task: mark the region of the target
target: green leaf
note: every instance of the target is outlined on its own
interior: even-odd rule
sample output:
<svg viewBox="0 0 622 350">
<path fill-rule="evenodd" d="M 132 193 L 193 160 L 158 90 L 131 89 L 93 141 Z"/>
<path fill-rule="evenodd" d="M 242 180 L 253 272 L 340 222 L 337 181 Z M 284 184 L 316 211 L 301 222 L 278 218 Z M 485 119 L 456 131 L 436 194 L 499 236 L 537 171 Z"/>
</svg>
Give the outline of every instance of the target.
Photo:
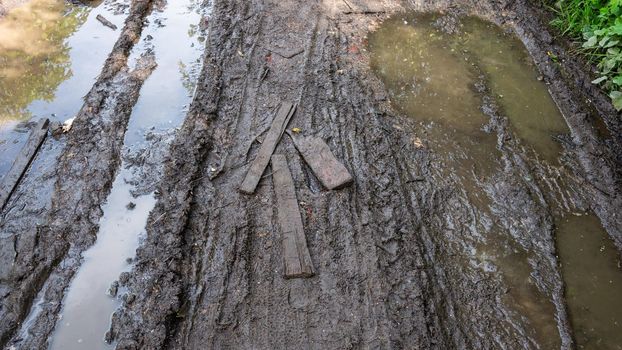
<svg viewBox="0 0 622 350">
<path fill-rule="evenodd" d="M 598 40 L 597 41 L 597 36 L 591 36 L 583 45 L 584 48 L 590 48 L 595 46 Z"/>
<path fill-rule="evenodd" d="M 604 67 L 609 70 L 609 71 L 615 67 L 618 60 L 616 57 L 614 57 L 607 59 L 604 63 Z"/>
<path fill-rule="evenodd" d="M 620 42 L 617 40 L 612 40 L 608 42 L 604 47 L 605 48 L 609 48 L 614 46 L 618 44 Z"/>
<path fill-rule="evenodd" d="M 622 86 L 622 75 L 617 75 L 619 76 L 614 77 L 612 80 L 613 83 L 619 86 Z"/>
<path fill-rule="evenodd" d="M 605 47 L 606 43 L 610 40 L 610 36 L 606 36 L 599 42 L 599 46 L 601 47 Z"/>
<path fill-rule="evenodd" d="M 590 82 L 593 84 L 598 84 L 606 80 L 607 80 L 607 76 L 602 76 Z"/>
<path fill-rule="evenodd" d="M 622 92 L 620 91 L 612 91 L 609 96 L 612 100 L 613 105 L 616 110 L 621 111 L 622 109 Z"/>
</svg>

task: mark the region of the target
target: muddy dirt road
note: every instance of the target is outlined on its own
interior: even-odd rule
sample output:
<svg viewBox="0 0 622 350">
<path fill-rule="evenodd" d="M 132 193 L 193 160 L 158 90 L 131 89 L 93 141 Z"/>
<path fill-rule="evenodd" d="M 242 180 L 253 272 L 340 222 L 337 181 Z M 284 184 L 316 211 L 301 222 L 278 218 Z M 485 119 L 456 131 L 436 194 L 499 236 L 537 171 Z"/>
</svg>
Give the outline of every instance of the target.
<svg viewBox="0 0 622 350">
<path fill-rule="evenodd" d="M 186 12 L 163 1 L 134 0 L 130 3 L 107 1 L 126 21 L 118 28 L 118 38 L 68 132 L 49 136 L 0 216 L 0 345 L 7 349 L 72 348 L 162 349 L 236 348 L 389 349 L 524 349 L 621 348 L 622 320 L 620 254 L 622 250 L 622 135 L 619 115 L 591 82 L 588 66 L 569 53 L 568 45 L 547 31 L 547 11 L 524 1 L 419 1 L 323 0 L 315 2 L 252 0 L 195 2 L 182 6 L 199 14 L 187 33 L 204 33 L 191 47 L 201 47 L 201 55 L 180 66 L 182 98 L 165 100 L 176 91 L 171 84 L 151 88 L 149 83 L 167 81 L 161 69 L 175 63 L 175 40 L 192 40 L 169 31 Z M 351 186 L 328 192 L 284 135 L 275 152 L 286 155 L 295 185 L 315 276 L 284 280 L 276 198 L 269 167 L 252 196 L 237 191 L 269 128 L 276 108 L 285 100 L 299 104 L 288 126 L 322 138 L 355 179 Z M 71 297 L 90 284 L 80 277 L 92 266 L 119 266 L 118 282 L 100 276 L 119 308 L 112 314 L 95 315 L 107 328 L 88 337 L 80 326 L 80 309 Z M 104 253 L 106 249 L 129 249 L 115 245 L 98 247 L 115 227 L 138 244 L 135 257 Z M 527 110 L 511 101 L 538 101 Z M 101 298 L 107 290 L 93 290 Z"/>
</svg>

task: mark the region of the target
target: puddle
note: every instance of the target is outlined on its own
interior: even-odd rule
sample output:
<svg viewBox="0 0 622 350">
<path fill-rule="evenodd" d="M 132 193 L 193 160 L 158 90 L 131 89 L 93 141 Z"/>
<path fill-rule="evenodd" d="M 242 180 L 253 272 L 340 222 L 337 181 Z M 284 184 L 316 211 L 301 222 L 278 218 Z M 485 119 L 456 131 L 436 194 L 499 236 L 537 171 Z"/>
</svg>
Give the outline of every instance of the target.
<svg viewBox="0 0 622 350">
<path fill-rule="evenodd" d="M 465 21 L 465 33 L 460 39 L 465 51 L 476 58 L 477 63 L 485 73 L 490 87 L 497 97 L 497 101 L 503 109 L 502 113 L 509 118 L 513 129 L 524 142 L 535 149 L 539 155 L 550 161 L 554 161 L 562 149 L 561 145 L 552 139 L 553 136 L 570 132 L 559 110 L 551 97 L 545 84 L 537 79 L 542 79 L 531 58 L 521 42 L 516 36 L 507 34 L 500 30 L 497 26 L 478 19 L 471 18 Z"/>
<path fill-rule="evenodd" d="M 622 270 L 619 256 L 614 245 L 600 224 L 598 218 L 591 214 L 580 216 L 569 216 L 558 221 L 557 248 L 562 263 L 561 267 L 566 284 L 566 298 L 578 348 L 585 349 L 622 349 Z"/>
<path fill-rule="evenodd" d="M 482 101 L 475 85 L 483 78 L 519 137 L 545 159 L 555 160 L 562 147 L 550 137 L 569 131 L 544 83 L 538 80 L 539 75 L 522 43 L 514 36 L 505 34 L 500 28 L 475 18 L 468 18 L 460 25 L 453 25 L 440 22 L 434 15 L 396 16 L 385 21 L 381 27 L 369 37 L 369 46 L 372 53 L 371 66 L 385 84 L 395 108 L 422 121 L 433 121 L 440 124 L 448 136 L 494 148 L 496 138 L 487 138 L 481 128 L 490 120 L 481 110 Z M 438 27 L 447 27 L 457 33 L 450 35 Z"/>
<path fill-rule="evenodd" d="M 69 47 L 66 41 L 85 21 L 88 14 L 88 7 L 74 6 L 58 0 L 34 0 L 25 5 L 14 9 L 4 18 L 0 20 L 0 78 L 2 82 L 0 90 L 0 123 L 4 124 L 13 121 L 28 119 L 31 114 L 27 108 L 30 103 L 36 99 L 51 100 L 57 87 L 70 76 L 70 64 Z"/>
<path fill-rule="evenodd" d="M 100 221 L 100 228 L 95 245 L 84 253 L 85 260 L 71 284 L 63 302 L 63 309 L 52 339 L 50 349 L 108 349 L 114 346 L 104 343 L 104 336 L 109 327 L 111 314 L 121 305 L 121 301 L 106 294 L 111 283 L 117 279 L 121 272 L 131 269 L 131 264 L 126 258 L 133 258 L 149 214 L 156 202 L 152 194 L 134 198 L 132 194 L 140 184 L 134 182 L 158 180 L 139 178 L 142 173 L 124 161 L 114 183 L 106 204 L 103 208 L 104 215 Z M 143 32 L 140 42 L 134 49 L 129 62 L 134 61 L 145 50 L 153 50 L 158 66 L 142 87 L 138 101 L 133 110 L 125 137 L 124 154 L 139 149 L 152 147 L 148 133 L 166 133 L 179 126 L 183 121 L 187 111 L 185 106 L 190 103 L 201 62 L 203 36 L 197 26 L 201 19 L 201 0 L 172 1 L 164 8 L 149 15 L 149 26 Z M 127 210 L 126 205 L 131 201 L 137 205 L 133 210 Z M 155 145 L 162 148 L 166 145 Z M 148 172 L 148 176 L 155 176 Z"/>
<path fill-rule="evenodd" d="M 501 169 L 496 134 L 485 131 L 490 119 L 482 110 L 483 94 L 489 95 L 500 108 L 499 114 L 507 118 L 510 129 L 525 147 L 535 152 L 527 152 L 528 163 L 555 164 L 562 148 L 551 136 L 567 133 L 568 129 L 529 55 L 519 39 L 496 26 L 475 18 L 463 18 L 459 24 L 438 15 L 396 15 L 385 21 L 376 32 L 369 35 L 372 68 L 384 83 L 394 109 L 421 122 L 421 131 L 438 157 L 446 178 L 456 178 L 474 206 L 484 213 L 490 213 L 490 205 L 482 188 L 482 180 L 492 181 Z M 584 348 L 622 349 L 622 331 L 620 325 L 622 310 L 622 274 L 615 248 L 594 216 L 572 217 L 564 218 L 556 217 L 558 224 L 557 241 L 564 280 L 567 285 L 567 301 L 578 345 Z M 560 339 L 555 320 L 555 306 L 540 291 L 533 280 L 530 254 L 520 247 L 513 247 L 499 234 L 490 233 L 486 243 L 475 248 L 475 265 L 500 272 L 510 289 L 504 300 L 531 323 L 538 344 L 546 348 L 560 348 Z"/>
<path fill-rule="evenodd" d="M 115 181 L 113 189 L 108 198 L 108 202 L 102 207 L 104 214 L 100 221 L 100 227 L 97 239 L 97 243 L 83 254 L 84 260 L 67 293 L 64 302 L 62 315 L 59 319 L 57 326 L 57 335 L 53 339 L 51 349 L 94 349 L 100 344 L 100 348 L 104 348 L 103 335 L 109 326 L 111 313 L 118 305 L 118 301 L 105 295 L 112 281 L 116 280 L 121 272 L 128 270 L 131 265 L 125 260 L 134 256 L 140 235 L 143 233 L 149 212 L 155 204 L 155 197 L 151 195 L 134 198 L 129 194 L 130 186 L 125 184 L 122 172 Z M 135 203 L 135 208 L 131 210 L 125 207 L 130 202 Z M 78 329 L 78 332 L 67 332 L 67 330 Z"/>
<path fill-rule="evenodd" d="M 512 305 L 520 314 L 525 316 L 536 326 L 530 336 L 538 341 L 539 346 L 544 349 L 559 349 L 561 344 L 558 336 L 550 336 L 558 334 L 557 325 L 553 317 L 556 311 L 553 303 L 540 292 L 532 275 L 532 268 L 528 262 L 534 258 L 519 245 L 496 233 L 492 232 L 488 236 L 488 244 L 476 244 L 475 255 L 475 265 L 489 272 L 501 271 L 506 284 L 511 287 L 502 298 L 507 305 Z"/>
<path fill-rule="evenodd" d="M 92 6 L 75 5 L 63 0 L 32 0 L 28 4 L 11 10 L 6 17 L 0 19 L 0 177 L 6 173 L 26 140 L 29 130 L 23 123 L 33 118 L 46 118 L 63 121 L 74 116 L 83 104 L 83 97 L 88 92 L 100 71 L 119 34 L 119 30 L 113 31 L 94 19 L 99 13 L 121 28 L 125 15 L 116 11 L 115 2 L 88 2 Z"/>
<path fill-rule="evenodd" d="M 180 126 L 184 119 L 195 88 L 195 83 L 202 66 L 203 43 L 205 39 L 204 32 L 199 27 L 201 17 L 199 13 L 203 4 L 203 0 L 186 0 L 182 1 L 172 1 L 168 4 L 164 15 L 150 18 L 151 24 L 143 33 L 142 37 L 148 39 L 142 41 L 132 52 L 137 55 L 145 48 L 155 48 L 158 67 L 152 74 L 141 90 L 141 96 L 134 109 L 134 113 L 145 117 L 131 117 L 125 139 L 125 145 L 139 145 L 147 131 L 161 132 Z"/>
</svg>

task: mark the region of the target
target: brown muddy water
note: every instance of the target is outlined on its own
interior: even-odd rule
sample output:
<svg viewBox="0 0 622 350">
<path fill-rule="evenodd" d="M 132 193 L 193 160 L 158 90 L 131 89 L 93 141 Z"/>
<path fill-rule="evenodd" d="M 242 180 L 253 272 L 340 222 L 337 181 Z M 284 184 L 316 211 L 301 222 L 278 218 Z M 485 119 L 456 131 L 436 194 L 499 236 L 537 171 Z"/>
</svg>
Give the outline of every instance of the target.
<svg viewBox="0 0 622 350">
<path fill-rule="evenodd" d="M 566 282 L 566 298 L 570 307 L 570 314 L 574 327 L 576 340 L 579 348 L 590 349 L 622 349 L 622 297 L 622 274 L 619 260 L 610 258 L 616 256 L 617 252 L 616 248 L 601 227 L 598 218 L 590 214 L 582 215 L 569 215 L 559 220 L 557 237 L 561 268 Z"/>
<path fill-rule="evenodd" d="M 402 14 L 388 19 L 374 32 L 369 35 L 372 68 L 387 88 L 393 108 L 419 122 L 431 149 L 437 153 L 448 177 L 457 178 L 470 201 L 485 216 L 491 212 L 490 201 L 482 185 L 500 174 L 502 164 L 497 135 L 490 130 L 491 116 L 487 111 L 484 95 L 497 107 L 496 113 L 506 118 L 511 137 L 516 139 L 529 163 L 558 166 L 562 146 L 552 137 L 569 132 L 564 119 L 557 108 L 532 60 L 519 39 L 496 26 L 476 18 L 467 17 L 457 21 L 440 15 Z M 566 288 L 566 300 L 578 348 L 620 349 L 622 342 L 622 301 L 622 273 L 617 252 L 597 218 L 592 215 L 576 216 L 555 209 L 557 250 Z M 539 291 L 532 277 L 531 254 L 506 238 L 510 235 L 494 228 L 481 231 L 487 243 L 474 247 L 470 263 L 498 274 L 512 287 L 505 301 L 532 324 L 538 344 L 547 348 L 560 348 L 553 303 Z"/>
<path fill-rule="evenodd" d="M 123 271 L 129 270 L 148 217 L 156 202 L 153 193 L 142 193 L 137 189 L 143 181 L 156 182 L 158 178 L 142 179 L 136 176 L 157 177 L 157 173 L 139 169 L 141 165 L 129 164 L 124 160 L 103 210 L 104 214 L 101 220 L 96 243 L 84 253 L 84 261 L 71 284 L 63 302 L 63 309 L 51 341 L 50 349 L 105 349 L 113 347 L 103 341 L 110 322 L 110 317 L 121 302 L 122 290 L 115 296 L 107 295 L 108 289 Z M 158 66 L 142 87 L 139 99 L 133 110 L 124 141 L 124 153 L 128 154 L 145 148 L 166 147 L 166 144 L 150 145 L 147 134 L 170 133 L 183 122 L 200 66 L 200 60 L 203 50 L 204 32 L 197 27 L 206 10 L 200 7 L 201 2 L 194 0 L 173 1 L 148 17 L 150 25 L 143 31 L 141 41 L 134 49 L 129 62 L 137 60 L 143 52 L 153 50 Z"/>
<path fill-rule="evenodd" d="M 118 32 L 104 26 L 96 19 L 96 15 L 102 15 L 120 28 L 125 17 L 124 7 L 112 1 L 90 3 L 94 6 L 75 5 L 63 0 L 33 0 L 22 6 L 12 9 L 0 22 L 0 177 L 7 172 L 17 154 L 25 142 L 30 126 L 27 122 L 32 119 L 46 118 L 63 121 L 73 117 L 83 104 L 82 98 L 91 88 L 118 36 Z"/>
</svg>

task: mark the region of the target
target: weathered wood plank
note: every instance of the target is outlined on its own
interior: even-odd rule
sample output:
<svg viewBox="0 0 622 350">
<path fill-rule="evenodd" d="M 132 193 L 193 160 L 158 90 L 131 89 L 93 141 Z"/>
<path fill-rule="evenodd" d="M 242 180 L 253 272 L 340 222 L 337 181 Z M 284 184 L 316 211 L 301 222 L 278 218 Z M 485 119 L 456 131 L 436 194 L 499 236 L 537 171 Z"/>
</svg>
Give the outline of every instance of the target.
<svg viewBox="0 0 622 350">
<path fill-rule="evenodd" d="M 282 234 L 284 273 L 284 278 L 310 277 L 314 275 L 314 270 L 307 244 L 293 180 L 289 169 L 285 155 L 272 155 L 272 174 L 277 200 L 278 217 Z"/>
<path fill-rule="evenodd" d="M 270 161 L 270 158 L 283 134 L 289 121 L 296 110 L 296 105 L 288 102 L 282 102 L 269 131 L 261 146 L 257 156 L 252 163 L 250 168 L 239 188 L 239 191 L 246 194 L 253 194 L 265 169 Z"/>
<path fill-rule="evenodd" d="M 343 164 L 337 160 L 327 144 L 320 137 L 307 137 L 290 133 L 296 147 L 306 162 L 323 185 L 330 190 L 342 188 L 352 182 L 353 178 Z"/>
<path fill-rule="evenodd" d="M 4 176 L 0 185 L 0 211 L 3 210 L 11 195 L 31 163 L 36 153 L 40 147 L 47 134 L 49 120 L 45 118 L 40 120 L 32 130 L 26 143 L 16 158 L 7 174 Z"/>
<path fill-rule="evenodd" d="M 117 30 L 117 26 L 101 15 L 99 13 L 96 17 L 96 19 L 104 25 L 108 27 L 113 30 Z"/>
</svg>

